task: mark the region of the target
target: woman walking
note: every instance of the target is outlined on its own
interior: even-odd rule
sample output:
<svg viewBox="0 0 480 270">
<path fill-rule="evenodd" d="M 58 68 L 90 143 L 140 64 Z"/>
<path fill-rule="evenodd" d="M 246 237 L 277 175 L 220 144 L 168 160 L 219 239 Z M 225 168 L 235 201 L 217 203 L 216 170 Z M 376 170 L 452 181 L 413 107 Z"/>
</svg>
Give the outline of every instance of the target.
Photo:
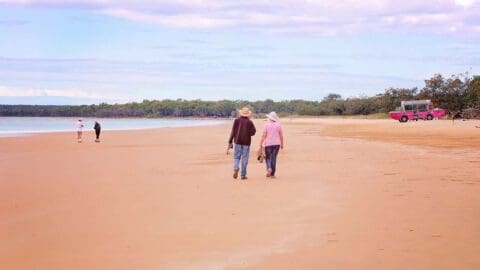
<svg viewBox="0 0 480 270">
<path fill-rule="evenodd" d="M 270 112 L 272 113 L 267 114 L 267 121 L 265 124 L 260 144 L 260 148 L 261 147 L 265 146 L 265 158 L 267 170 L 266 176 L 271 178 L 275 178 L 276 168 L 276 162 L 278 153 L 280 149 L 283 149 L 284 145 L 284 141 L 282 128 L 280 124 L 278 115 L 274 112 Z"/>
</svg>

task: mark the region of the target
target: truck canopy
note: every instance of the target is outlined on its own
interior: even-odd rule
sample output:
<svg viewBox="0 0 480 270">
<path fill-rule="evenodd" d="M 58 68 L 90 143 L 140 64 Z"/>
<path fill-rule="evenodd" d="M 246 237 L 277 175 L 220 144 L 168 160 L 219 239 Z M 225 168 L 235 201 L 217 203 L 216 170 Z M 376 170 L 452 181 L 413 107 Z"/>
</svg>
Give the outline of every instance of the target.
<svg viewBox="0 0 480 270">
<path fill-rule="evenodd" d="M 401 107 L 397 108 L 397 110 L 402 111 L 421 110 L 432 110 L 433 108 L 433 102 L 432 104 L 431 100 L 411 100 L 409 101 L 402 101 L 401 103 Z"/>
</svg>

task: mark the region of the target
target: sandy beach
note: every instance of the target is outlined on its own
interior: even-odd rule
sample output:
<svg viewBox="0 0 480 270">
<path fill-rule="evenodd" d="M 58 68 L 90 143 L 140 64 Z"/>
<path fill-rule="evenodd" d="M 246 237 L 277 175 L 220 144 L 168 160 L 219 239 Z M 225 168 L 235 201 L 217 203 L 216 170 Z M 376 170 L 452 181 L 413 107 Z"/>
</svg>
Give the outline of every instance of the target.
<svg viewBox="0 0 480 270">
<path fill-rule="evenodd" d="M 93 131 L 84 134 L 84 143 L 76 143 L 75 133 L 56 133 L 0 139 L 0 268 L 11 270 L 32 270 L 179 269 L 470 269 L 480 269 L 480 130 L 478 121 L 426 121 L 403 123 L 387 120 L 320 119 L 283 119 L 287 147 L 279 155 L 277 179 L 266 180 L 264 164 L 257 163 L 252 150 L 247 181 L 232 180 L 232 156 L 225 153 L 230 124 L 206 127 L 172 128 L 136 131 L 107 131 L 102 134 L 102 143 L 95 143 Z M 260 137 L 254 136 L 253 149 L 257 148 Z M 263 124 L 260 120 L 255 122 L 259 131 Z"/>
</svg>

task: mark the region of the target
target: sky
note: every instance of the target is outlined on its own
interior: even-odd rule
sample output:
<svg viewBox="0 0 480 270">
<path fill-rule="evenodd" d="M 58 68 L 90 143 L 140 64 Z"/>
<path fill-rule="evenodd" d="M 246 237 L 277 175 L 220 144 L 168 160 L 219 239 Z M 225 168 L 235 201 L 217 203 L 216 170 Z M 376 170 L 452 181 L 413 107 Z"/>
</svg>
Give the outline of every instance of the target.
<svg viewBox="0 0 480 270">
<path fill-rule="evenodd" d="M 297 99 L 320 100 L 329 93 L 337 93 L 346 98 L 377 94 L 390 87 L 424 87 L 424 81 L 438 72 L 447 76 L 467 72 L 472 75 L 480 74 L 480 0 L 434 0 L 401 2 L 386 0 L 341 1 L 335 0 L 311 1 L 289 0 L 224 1 L 212 0 L 139 1 L 116 0 L 0 0 L 0 104 L 90 104 L 102 102 L 120 103 L 150 99 L 201 99 L 206 100 L 235 99 L 256 100 L 271 99 L 276 100 Z"/>
</svg>

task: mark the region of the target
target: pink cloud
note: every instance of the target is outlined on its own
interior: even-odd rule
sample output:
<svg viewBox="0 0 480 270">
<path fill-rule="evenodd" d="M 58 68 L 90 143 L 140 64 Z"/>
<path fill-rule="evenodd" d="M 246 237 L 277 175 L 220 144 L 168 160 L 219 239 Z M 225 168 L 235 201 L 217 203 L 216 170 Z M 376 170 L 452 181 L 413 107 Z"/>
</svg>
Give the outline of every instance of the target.
<svg viewBox="0 0 480 270">
<path fill-rule="evenodd" d="M 86 9 L 106 15 L 127 20 L 157 24 L 177 28 L 208 29 L 231 29 L 260 31 L 272 33 L 292 33 L 326 35 L 340 35 L 373 31 L 447 34 L 480 35 L 480 4 L 478 0 L 446 0 L 412 1 L 401 2 L 389 0 L 340 1 L 336 0 L 308 0 L 304 1 L 288 0 L 271 1 L 267 0 L 247 1 L 203 0 L 146 1 L 106 0 L 0 0 L 4 4 L 35 6 L 56 6 Z"/>
</svg>

